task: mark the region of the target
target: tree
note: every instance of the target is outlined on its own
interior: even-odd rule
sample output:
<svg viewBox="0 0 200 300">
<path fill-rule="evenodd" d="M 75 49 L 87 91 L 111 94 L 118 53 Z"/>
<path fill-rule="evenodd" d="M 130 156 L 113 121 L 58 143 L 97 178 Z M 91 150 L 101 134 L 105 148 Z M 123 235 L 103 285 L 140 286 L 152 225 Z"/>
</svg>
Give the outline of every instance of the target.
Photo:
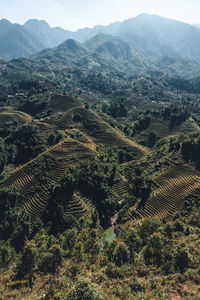
<svg viewBox="0 0 200 300">
<path fill-rule="evenodd" d="M 19 279 L 28 278 L 29 284 L 30 288 L 31 287 L 33 283 L 32 280 L 35 264 L 35 257 L 36 259 L 35 252 L 35 246 L 33 242 L 27 242 L 24 248 L 22 255 L 21 262 L 18 264 L 16 274 L 16 278 Z"/>
<path fill-rule="evenodd" d="M 20 126 L 16 129 L 16 130 L 12 132 L 6 140 L 7 145 L 8 144 L 13 144 L 16 146 L 17 154 L 16 152 L 15 162 L 18 163 L 24 163 L 31 159 L 35 157 L 44 150 L 44 146 L 41 142 L 41 140 L 38 127 L 36 125 L 30 124 L 25 124 Z"/>
<path fill-rule="evenodd" d="M 152 131 L 151 131 L 148 136 L 148 142 L 147 143 L 148 147 L 152 148 L 155 144 L 157 139 L 157 135 L 156 132 Z"/>
<path fill-rule="evenodd" d="M 5 144 L 4 142 L 1 138 L 0 140 L 0 172 L 2 172 L 7 161 L 7 158 Z"/>
<path fill-rule="evenodd" d="M 125 242 L 128 246 L 128 248 L 130 252 L 130 257 L 132 263 L 134 260 L 134 255 L 135 251 L 137 254 L 140 250 L 142 245 L 142 241 L 138 234 L 133 230 L 128 230 L 130 231 L 126 232 L 125 236 L 124 239 L 125 237 Z"/>
<path fill-rule="evenodd" d="M 79 243 L 76 243 L 74 247 L 73 254 L 74 257 L 77 262 L 82 262 L 84 260 L 85 256 L 83 243 L 81 242 L 77 242 Z"/>
<path fill-rule="evenodd" d="M 186 250 L 185 245 L 181 245 L 177 250 L 177 253 L 175 257 L 175 266 L 178 272 L 184 273 L 185 269 L 189 266 L 189 257 L 187 249 Z"/>
<path fill-rule="evenodd" d="M 73 117 L 73 122 L 80 122 L 82 118 L 80 114 L 76 113 Z"/>
<path fill-rule="evenodd" d="M 66 298 L 66 300 L 103 300 L 102 296 L 101 295 L 90 281 L 80 278 L 77 282 L 75 286 L 71 291 Z"/>
<path fill-rule="evenodd" d="M 120 117 L 127 117 L 128 111 L 124 104 L 125 103 L 120 103 L 118 115 Z"/>
<path fill-rule="evenodd" d="M 15 255 L 15 251 L 14 248 L 12 248 L 8 242 L 0 241 L 0 267 L 7 268 L 11 262 L 12 262 Z"/>
<path fill-rule="evenodd" d="M 145 262 L 147 265 L 151 264 L 160 266 L 162 261 L 162 254 L 163 244 L 160 235 L 156 234 L 153 234 L 151 237 L 151 238 L 148 243 L 144 249 L 144 256 Z"/>
<path fill-rule="evenodd" d="M 57 144 L 64 136 L 64 133 L 62 131 L 58 130 L 53 132 L 49 135 L 49 136 L 47 140 L 50 146 Z"/>
<path fill-rule="evenodd" d="M 128 249 L 127 245 L 122 242 L 119 242 L 116 246 L 113 252 L 113 261 L 114 261 L 116 265 L 120 266 L 124 264 L 129 262 L 130 257 L 130 253 Z"/>
<path fill-rule="evenodd" d="M 56 271 L 57 267 L 61 265 L 63 257 L 60 245 L 54 244 L 48 249 L 47 245 L 45 246 L 45 250 L 47 251 L 42 251 L 39 253 L 38 264 L 38 270 L 44 273 L 50 273 L 54 274 Z"/>
<path fill-rule="evenodd" d="M 66 230 L 63 234 L 64 238 L 63 245 L 63 249 L 66 250 L 70 250 L 70 253 L 73 249 L 75 244 L 76 244 L 77 240 L 77 234 L 78 232 L 76 228 L 74 228 Z"/>
<path fill-rule="evenodd" d="M 163 119 L 165 120 L 169 120 L 170 119 L 171 111 L 169 107 L 166 107 L 163 113 Z"/>
<path fill-rule="evenodd" d="M 120 242 L 116 239 L 114 239 L 111 243 L 109 247 L 108 253 L 109 259 L 113 262 L 118 266 L 120 266 L 124 264 L 129 262 L 130 258 L 130 252 L 127 245 L 124 242 L 120 241 Z"/>
<path fill-rule="evenodd" d="M 0 190 L 0 240 L 8 240 L 12 235 L 16 227 L 17 219 L 16 203 L 19 198 L 19 194 L 14 190 L 10 189 L 11 190 L 1 189 Z"/>
<path fill-rule="evenodd" d="M 46 99 L 38 99 L 33 96 L 31 97 L 21 101 L 20 102 L 18 109 L 27 113 L 31 115 L 34 115 L 40 113 L 46 108 L 47 104 L 48 103 Z M 33 95 L 37 92 L 33 89 L 29 92 L 31 96 L 32 95 Z"/>
<path fill-rule="evenodd" d="M 153 233 L 157 231 L 160 225 L 159 221 L 156 219 L 152 220 L 149 218 L 145 219 L 144 219 L 141 225 L 138 226 L 137 231 L 137 232 L 142 240 L 143 244 L 147 243 L 148 240 Z"/>
<path fill-rule="evenodd" d="M 90 261 L 91 263 L 95 263 L 99 255 L 101 250 L 101 246 L 99 242 L 95 242 L 90 250 Z"/>
</svg>

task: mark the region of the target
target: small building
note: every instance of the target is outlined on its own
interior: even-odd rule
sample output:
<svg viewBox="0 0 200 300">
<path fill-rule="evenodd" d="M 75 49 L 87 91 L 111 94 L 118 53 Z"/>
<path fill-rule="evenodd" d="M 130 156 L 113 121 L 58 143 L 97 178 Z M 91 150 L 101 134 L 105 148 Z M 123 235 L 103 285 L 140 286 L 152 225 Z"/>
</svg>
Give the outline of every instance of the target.
<svg viewBox="0 0 200 300">
<path fill-rule="evenodd" d="M 58 112 L 56 113 L 58 116 L 62 116 L 63 114 L 63 112 Z"/>
</svg>

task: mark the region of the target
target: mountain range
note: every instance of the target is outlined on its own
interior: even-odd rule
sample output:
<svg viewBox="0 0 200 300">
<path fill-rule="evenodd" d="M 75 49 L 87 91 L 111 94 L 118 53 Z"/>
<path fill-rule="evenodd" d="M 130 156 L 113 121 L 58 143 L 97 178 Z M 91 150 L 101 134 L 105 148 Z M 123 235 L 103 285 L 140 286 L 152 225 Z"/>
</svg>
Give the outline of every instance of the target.
<svg viewBox="0 0 200 300">
<path fill-rule="evenodd" d="M 104 39 L 107 39 L 107 45 L 104 44 L 104 51 L 110 47 L 109 40 L 111 36 L 120 39 L 121 43 L 126 43 L 126 52 L 121 53 L 122 49 L 117 47 L 120 45 L 113 45 L 113 52 L 116 55 L 130 56 L 130 51 L 135 51 L 152 59 L 164 56 L 185 58 L 200 62 L 200 29 L 194 26 L 181 22 L 153 15 L 146 14 L 142 14 L 136 17 L 120 22 L 116 22 L 106 26 L 96 26 L 92 28 L 88 28 L 80 29 L 74 32 L 57 27 L 51 28 L 46 21 L 41 21 L 34 19 L 27 21 L 24 25 L 14 24 L 5 19 L 0 20 L 0 58 L 7 60 L 22 57 L 28 57 L 46 48 L 54 48 L 68 39 L 73 39 L 86 46 L 90 45 L 92 51 L 92 45 L 91 39 L 100 34 L 104 34 Z M 98 52 L 103 51 L 102 46 L 99 44 Z M 98 36 L 92 43 L 98 43 Z M 86 42 L 90 40 L 89 44 Z"/>
</svg>

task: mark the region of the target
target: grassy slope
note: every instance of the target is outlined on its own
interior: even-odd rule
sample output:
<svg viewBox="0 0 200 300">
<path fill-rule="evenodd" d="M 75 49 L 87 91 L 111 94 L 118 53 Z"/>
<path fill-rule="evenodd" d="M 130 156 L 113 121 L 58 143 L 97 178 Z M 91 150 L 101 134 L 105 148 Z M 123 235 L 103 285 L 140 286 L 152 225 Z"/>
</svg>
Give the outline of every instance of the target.
<svg viewBox="0 0 200 300">
<path fill-rule="evenodd" d="M 31 122 L 32 118 L 31 116 L 23 112 L 19 111 L 12 110 L 10 109 L 11 110 L 6 110 L 2 112 L 0 112 L 0 125 L 2 126 L 7 122 L 12 121 L 16 121 L 23 124 Z"/>
<path fill-rule="evenodd" d="M 118 129 L 112 127 L 107 123 L 100 118 L 98 114 L 90 110 L 82 108 L 75 108 L 66 112 L 61 121 L 60 120 L 60 125 L 64 128 L 71 126 L 78 128 L 92 138 L 95 143 L 100 143 L 105 144 L 111 146 L 117 146 L 125 149 L 128 151 L 133 151 L 136 155 L 136 157 L 140 157 L 149 153 L 149 150 L 146 148 L 125 137 Z M 80 122 L 73 122 L 73 115 L 80 115 Z"/>
<path fill-rule="evenodd" d="M 83 107 L 83 103 L 78 99 L 70 96 L 55 95 L 53 96 L 52 96 L 49 103 L 48 108 L 50 108 L 57 112 L 60 111 L 65 111 L 71 108 L 76 107 Z"/>
</svg>

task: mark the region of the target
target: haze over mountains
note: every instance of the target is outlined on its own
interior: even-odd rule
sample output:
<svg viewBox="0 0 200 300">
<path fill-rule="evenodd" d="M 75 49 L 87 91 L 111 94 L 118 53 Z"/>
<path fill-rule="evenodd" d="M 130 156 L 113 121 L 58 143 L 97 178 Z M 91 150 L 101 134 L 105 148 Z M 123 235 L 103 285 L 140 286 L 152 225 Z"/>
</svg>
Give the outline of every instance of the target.
<svg viewBox="0 0 200 300">
<path fill-rule="evenodd" d="M 75 31 L 76 32 L 65 30 L 59 27 L 51 28 L 47 22 L 34 19 L 27 21 L 24 25 L 14 24 L 3 18 L 0 22 L 0 58 L 7 60 L 22 57 L 28 57 L 43 49 L 55 47 L 68 39 L 73 39 L 81 43 L 85 43 L 85 46 L 89 46 L 94 48 L 94 41 L 99 44 L 98 52 L 100 53 L 105 50 L 109 52 L 108 48 L 110 47 L 109 42 L 110 39 L 108 35 L 117 37 L 118 41 L 114 47 L 112 52 L 116 55 L 131 57 L 131 52 L 136 52 L 143 56 L 147 56 L 153 59 L 163 56 L 186 58 L 200 62 L 200 29 L 191 25 L 177 21 L 163 18 L 155 15 L 142 14 L 137 17 L 120 22 L 116 22 L 107 26 L 96 26 L 93 28 L 86 28 Z M 85 42 L 101 33 L 106 34 L 103 39 L 107 44 L 101 47 L 102 39 L 98 41 L 99 37 L 88 44 Z M 122 53 L 121 47 L 124 42 L 126 45 L 126 51 Z M 121 42 L 119 47 L 119 38 Z"/>
</svg>

